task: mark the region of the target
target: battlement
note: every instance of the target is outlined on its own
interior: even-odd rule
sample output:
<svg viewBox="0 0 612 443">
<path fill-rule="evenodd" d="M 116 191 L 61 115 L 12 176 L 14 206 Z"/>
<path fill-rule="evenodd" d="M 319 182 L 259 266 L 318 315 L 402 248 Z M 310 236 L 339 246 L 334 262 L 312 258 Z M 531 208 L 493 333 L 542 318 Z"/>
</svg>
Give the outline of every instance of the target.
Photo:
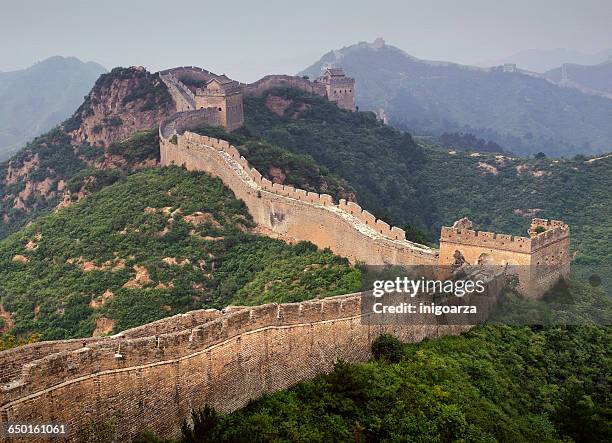
<svg viewBox="0 0 612 443">
<path fill-rule="evenodd" d="M 490 248 L 507 250 L 522 253 L 530 253 L 532 246 L 532 239 L 524 237 L 500 234 L 484 231 L 477 231 L 469 229 L 459 229 L 451 227 L 442 227 L 440 241 L 443 242 L 452 242 L 456 243 L 483 246 Z"/>
<path fill-rule="evenodd" d="M 540 219 L 534 219 L 529 230 L 529 237 L 515 236 L 472 230 L 472 222 L 464 218 L 454 223 L 452 227 L 442 227 L 440 241 L 440 265 L 458 265 L 464 262 L 472 265 L 481 264 L 517 265 L 521 288 L 525 294 L 535 297 L 542 296 L 561 276 L 568 275 L 570 262 L 569 245 L 569 227 L 561 221 Z"/>
<path fill-rule="evenodd" d="M 235 161 L 240 168 L 240 171 L 234 170 L 239 175 L 247 176 L 257 189 L 310 204 L 326 207 L 333 210 L 338 209 L 363 223 L 362 230 L 369 231 L 371 235 L 378 235 L 391 240 L 403 242 L 405 246 L 423 251 L 433 251 L 425 246 L 406 241 L 405 232 L 400 228 L 391 226 L 382 220 L 378 219 L 372 214 L 361 208 L 358 204 L 341 199 L 337 206 L 330 195 L 317 193 L 295 188 L 289 185 L 283 185 L 274 183 L 262 176 L 260 172 L 250 166 L 247 160 L 241 155 L 237 149 L 226 141 L 189 132 L 185 130 L 191 123 L 189 112 L 184 114 L 175 116 L 167 120 L 160 127 L 160 133 L 163 139 L 169 139 L 172 134 L 180 134 L 183 129 L 182 138 L 193 146 L 210 147 L 225 153 Z M 186 123 L 182 123 L 183 118 L 188 119 Z"/>
<path fill-rule="evenodd" d="M 339 208 L 361 220 L 367 225 L 372 227 L 382 235 L 395 240 L 405 240 L 406 238 L 404 230 L 400 228 L 391 226 L 382 220 L 376 218 L 366 210 L 362 209 L 357 203 L 352 202 L 348 202 L 344 199 L 340 199 Z"/>
<path fill-rule="evenodd" d="M 514 236 L 483 231 L 476 231 L 471 229 L 472 223 L 466 219 L 459 220 L 451 227 L 442 227 L 441 232 L 441 241 L 451 242 L 474 245 L 523 253 L 531 253 L 540 248 L 544 247 L 561 239 L 569 237 L 569 227 L 562 221 L 541 219 L 536 218 L 532 220 L 531 226 L 529 230 L 530 237 Z M 545 228 L 541 232 L 539 228 Z"/>
<path fill-rule="evenodd" d="M 244 85 L 244 95 L 247 96 L 261 97 L 267 91 L 274 88 L 293 88 L 325 97 L 326 95 L 326 89 L 324 85 L 320 83 L 313 82 L 298 76 L 282 75 L 268 75 L 253 83 Z"/>
<path fill-rule="evenodd" d="M 538 219 L 532 219 L 532 223 L 529 232 L 531 238 L 533 251 L 548 247 L 550 245 L 566 239 L 568 240 L 570 235 L 570 230 L 568 225 L 561 221 L 554 220 Z M 538 228 L 544 228 L 544 231 L 540 232 Z"/>
<path fill-rule="evenodd" d="M 63 382 L 91 374 L 166 361 L 170 358 L 176 359 L 190 355 L 199 350 L 207 349 L 239 335 L 271 327 L 297 325 L 360 317 L 360 294 L 350 294 L 320 300 L 286 304 L 271 304 L 245 308 L 230 308 L 224 311 L 202 310 L 178 315 L 123 332 L 115 336 L 90 340 L 69 340 L 64 350 L 59 346 L 62 342 L 48 342 L 48 355 L 33 356 L 31 361 L 21 361 L 21 370 L 14 379 L 4 382 L 0 392 L 0 405 Z M 19 348 L 8 355 L 27 352 L 27 348 Z M 70 346 L 79 343 L 83 345 L 76 347 Z"/>
</svg>

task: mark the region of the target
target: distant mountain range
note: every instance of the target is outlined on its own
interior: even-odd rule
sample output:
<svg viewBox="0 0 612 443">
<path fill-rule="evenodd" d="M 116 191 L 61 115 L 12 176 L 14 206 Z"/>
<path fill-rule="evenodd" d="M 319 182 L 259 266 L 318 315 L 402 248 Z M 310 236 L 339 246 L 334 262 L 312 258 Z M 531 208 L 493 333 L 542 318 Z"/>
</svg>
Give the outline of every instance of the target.
<svg viewBox="0 0 612 443">
<path fill-rule="evenodd" d="M 565 64 L 557 68 L 548 71 L 543 74 L 545 77 L 564 86 L 574 87 L 588 93 L 594 93 L 606 96 L 612 99 L 612 59 L 596 65 Z"/>
<path fill-rule="evenodd" d="M 505 149 L 520 155 L 532 155 L 540 151 L 553 156 L 571 156 L 577 154 L 593 154 L 612 151 L 612 99 L 586 94 L 574 88 L 564 88 L 539 75 L 520 70 L 505 71 L 502 67 L 482 68 L 446 62 L 420 60 L 379 39 L 372 43 L 364 42 L 327 53 L 318 61 L 299 74 L 316 77 L 324 66 L 333 65 L 342 66 L 348 74 L 356 79 L 356 101 L 361 110 L 371 110 L 385 116 L 392 125 L 417 135 L 439 135 L 445 132 L 464 132 L 495 142 Z"/>
<path fill-rule="evenodd" d="M 26 142 L 50 129 L 71 115 L 82 102 L 84 97 L 89 91 L 98 77 L 107 70 L 95 62 L 82 62 L 78 58 L 54 56 L 23 70 L 7 72 L 0 72 L 0 161 L 7 159 L 11 154 L 23 146 Z"/>
<path fill-rule="evenodd" d="M 561 48 L 546 50 L 537 50 L 533 49 L 521 51 L 507 57 L 495 60 L 488 60 L 477 63 L 478 66 L 487 67 L 501 65 L 505 63 L 511 63 L 516 64 L 519 68 L 535 72 L 542 73 L 558 67 L 566 63 L 586 65 L 595 65 L 611 59 L 612 55 L 612 49 L 603 50 L 593 54 L 589 54 L 578 51 Z"/>
</svg>

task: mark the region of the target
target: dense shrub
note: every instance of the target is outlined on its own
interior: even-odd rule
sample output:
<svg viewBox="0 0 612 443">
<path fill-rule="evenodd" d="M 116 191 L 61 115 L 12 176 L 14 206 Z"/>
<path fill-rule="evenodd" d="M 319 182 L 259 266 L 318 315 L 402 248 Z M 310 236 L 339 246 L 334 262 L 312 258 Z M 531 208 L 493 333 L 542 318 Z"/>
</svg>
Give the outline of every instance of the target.
<svg viewBox="0 0 612 443">
<path fill-rule="evenodd" d="M 372 344 L 372 354 L 376 360 L 385 360 L 394 363 L 400 362 L 404 354 L 403 344 L 399 339 L 392 335 L 386 334 L 381 334 Z"/>
</svg>

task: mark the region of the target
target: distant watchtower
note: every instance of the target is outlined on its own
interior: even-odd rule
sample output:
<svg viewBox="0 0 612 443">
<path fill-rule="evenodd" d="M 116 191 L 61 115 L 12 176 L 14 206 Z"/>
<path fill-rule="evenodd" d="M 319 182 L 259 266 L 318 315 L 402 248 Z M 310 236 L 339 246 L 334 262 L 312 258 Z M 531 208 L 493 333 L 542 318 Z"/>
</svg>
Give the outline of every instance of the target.
<svg viewBox="0 0 612 443">
<path fill-rule="evenodd" d="M 336 103 L 340 108 L 352 111 L 356 111 L 354 96 L 354 79 L 346 76 L 342 68 L 325 68 L 317 81 L 322 84 L 325 85 L 327 98 L 331 101 Z"/>
<path fill-rule="evenodd" d="M 198 88 L 195 95 L 196 109 L 215 108 L 219 114 L 218 119 L 219 125 L 230 131 L 235 130 L 244 124 L 243 107 L 243 96 L 242 89 L 239 83 L 223 75 L 212 78 L 206 82 L 205 88 Z"/>
</svg>

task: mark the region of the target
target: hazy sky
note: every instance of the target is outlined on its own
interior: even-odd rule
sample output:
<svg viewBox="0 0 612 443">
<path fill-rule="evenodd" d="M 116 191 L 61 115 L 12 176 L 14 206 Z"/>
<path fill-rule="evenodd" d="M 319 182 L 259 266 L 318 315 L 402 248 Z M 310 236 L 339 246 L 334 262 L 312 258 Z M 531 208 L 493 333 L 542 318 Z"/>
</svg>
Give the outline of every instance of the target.
<svg viewBox="0 0 612 443">
<path fill-rule="evenodd" d="M 419 58 L 446 60 L 469 64 L 488 59 L 498 59 L 524 49 L 549 49 L 561 47 L 593 53 L 612 46 L 612 0 L 422 0 L 418 1 L 306 0 L 296 1 L 260 0 L 175 1 L 141 0 L 0 0 L 0 70 L 20 69 L 52 55 L 74 55 L 83 60 L 93 60 L 109 68 L 116 66 L 143 65 L 153 70 L 182 65 L 196 65 L 246 81 L 252 81 L 267 73 L 295 73 L 315 61 L 325 52 L 361 41 L 371 41 L 380 36 L 388 42 Z"/>
</svg>

